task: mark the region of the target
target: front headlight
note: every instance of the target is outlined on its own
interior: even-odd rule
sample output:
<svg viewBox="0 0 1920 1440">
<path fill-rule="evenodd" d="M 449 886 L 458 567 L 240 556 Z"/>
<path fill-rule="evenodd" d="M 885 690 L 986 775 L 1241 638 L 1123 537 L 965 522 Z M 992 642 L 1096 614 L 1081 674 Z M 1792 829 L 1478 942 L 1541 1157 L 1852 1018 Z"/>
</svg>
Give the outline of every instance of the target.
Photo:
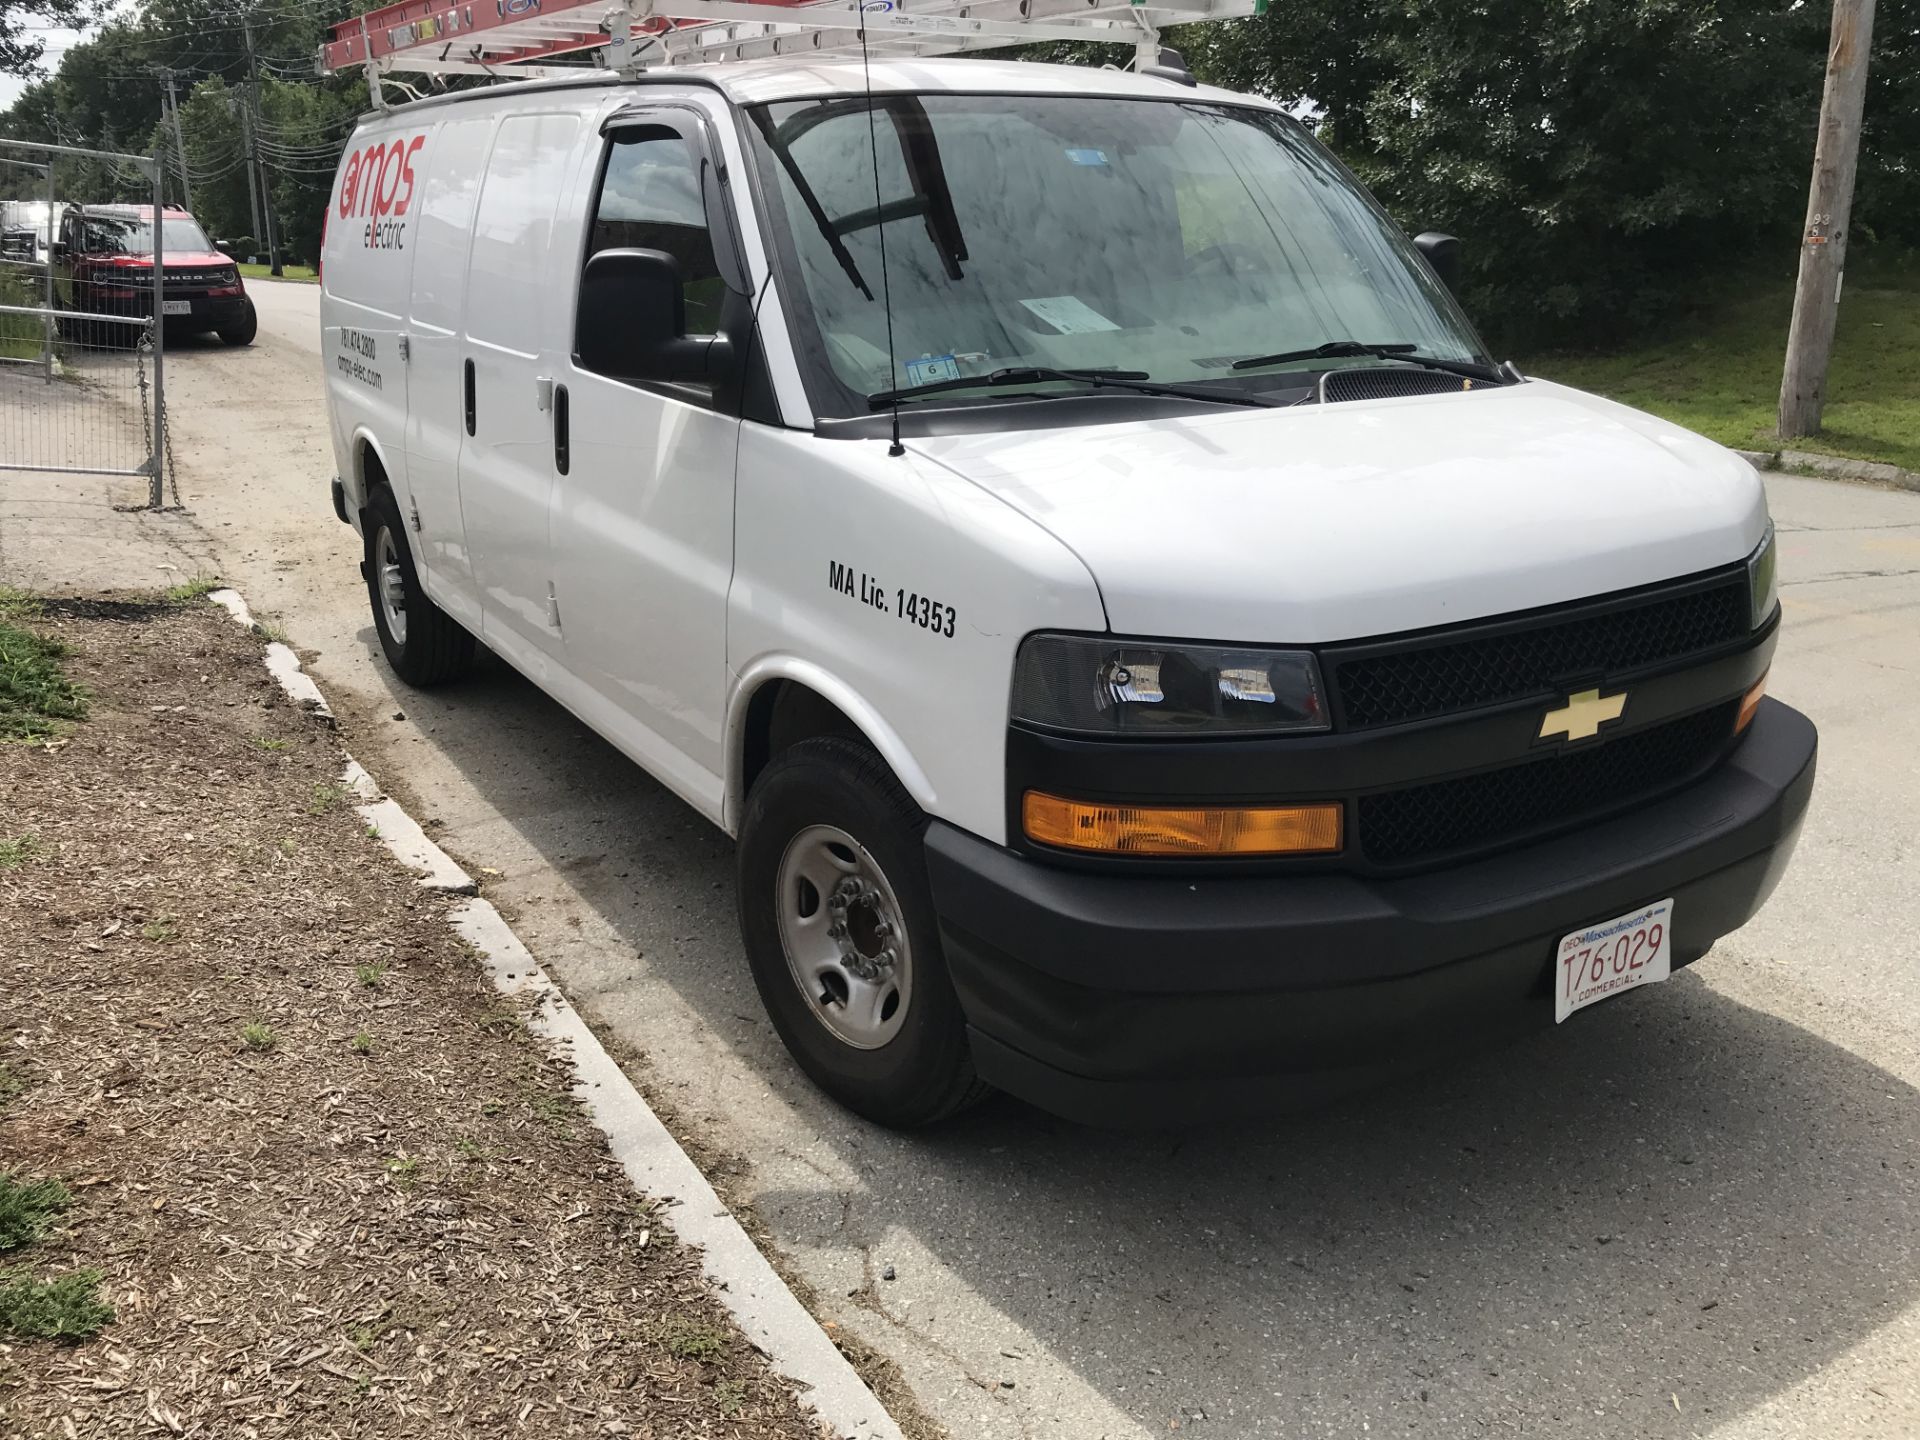
<svg viewBox="0 0 1920 1440">
<path fill-rule="evenodd" d="M 1773 524 L 1770 519 L 1763 540 L 1747 561 L 1750 586 L 1752 628 L 1758 629 L 1770 616 L 1778 600 L 1778 585 L 1776 555 L 1776 538 Z"/>
<path fill-rule="evenodd" d="M 1029 637 L 1019 650 L 1013 686 L 1012 715 L 1016 721 L 1074 733 L 1112 737 L 1181 734 L 1264 734 L 1319 731 L 1329 728 L 1317 664 L 1311 653 L 1042 634 Z"/>
</svg>

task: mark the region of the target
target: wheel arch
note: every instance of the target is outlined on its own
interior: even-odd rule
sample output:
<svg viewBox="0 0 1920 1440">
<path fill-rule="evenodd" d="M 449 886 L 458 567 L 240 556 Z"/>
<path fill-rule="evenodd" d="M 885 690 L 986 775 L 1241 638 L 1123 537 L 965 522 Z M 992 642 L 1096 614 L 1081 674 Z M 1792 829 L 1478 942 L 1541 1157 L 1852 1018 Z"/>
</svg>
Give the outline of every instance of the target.
<svg viewBox="0 0 1920 1440">
<path fill-rule="evenodd" d="M 929 778 L 899 735 L 853 687 L 817 663 L 790 656 L 770 656 L 754 662 L 736 681 L 727 714 L 727 768 L 723 825 L 730 834 L 736 834 L 753 781 L 778 753 L 799 740 L 825 734 L 843 734 L 863 740 L 879 754 L 920 809 L 932 814 L 938 797 Z"/>
<path fill-rule="evenodd" d="M 373 489 L 380 483 L 393 487 L 392 469 L 387 460 L 384 448 L 368 426 L 357 426 L 349 443 L 352 460 L 351 474 L 346 480 L 347 498 L 353 511 L 364 508 Z"/>
</svg>

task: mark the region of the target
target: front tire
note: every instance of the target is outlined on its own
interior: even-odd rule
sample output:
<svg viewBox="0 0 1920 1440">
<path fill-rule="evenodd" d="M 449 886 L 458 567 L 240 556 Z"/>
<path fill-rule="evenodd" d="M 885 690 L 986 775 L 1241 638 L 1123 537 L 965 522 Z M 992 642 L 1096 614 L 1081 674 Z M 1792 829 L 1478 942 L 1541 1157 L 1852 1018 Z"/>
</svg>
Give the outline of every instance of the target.
<svg viewBox="0 0 1920 1440">
<path fill-rule="evenodd" d="M 843 738 L 824 737 L 801 741 L 771 762 L 753 787 L 743 818 L 738 851 L 738 899 L 743 940 L 757 989 L 776 1030 L 801 1069 L 827 1094 L 868 1119 L 897 1129 L 927 1125 L 952 1115 L 988 1093 L 973 1070 L 962 1013 L 942 955 L 921 848 L 926 818 L 871 748 Z"/>
<path fill-rule="evenodd" d="M 391 489 L 382 485 L 373 491 L 363 515 L 365 558 L 363 564 L 375 626 L 388 663 L 402 680 L 415 687 L 431 686 L 461 674 L 474 658 L 474 637 L 430 600 L 423 590 L 412 557 L 398 503 Z"/>
<path fill-rule="evenodd" d="M 222 342 L 229 346 L 240 347 L 252 344 L 257 334 L 257 314 L 250 298 L 246 303 L 243 317 L 230 325 L 219 329 L 217 333 Z"/>
</svg>

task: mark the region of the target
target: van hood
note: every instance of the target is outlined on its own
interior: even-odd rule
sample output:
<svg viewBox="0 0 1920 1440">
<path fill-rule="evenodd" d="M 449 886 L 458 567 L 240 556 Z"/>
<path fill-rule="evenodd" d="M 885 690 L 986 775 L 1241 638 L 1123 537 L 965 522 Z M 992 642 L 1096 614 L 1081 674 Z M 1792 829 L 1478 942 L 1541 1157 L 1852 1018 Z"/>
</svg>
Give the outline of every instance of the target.
<svg viewBox="0 0 1920 1440">
<path fill-rule="evenodd" d="M 912 449 L 1004 499 L 1071 548 L 1092 572 L 1114 632 L 1243 643 L 1327 643 L 1454 623 L 1619 591 L 1740 561 L 1758 545 L 1766 528 L 1766 496 L 1754 468 L 1728 450 L 1669 423 L 1548 381 L 1483 391 L 1279 409 L 1236 409 L 1125 423 L 1026 432 L 926 437 L 909 442 Z"/>
</svg>

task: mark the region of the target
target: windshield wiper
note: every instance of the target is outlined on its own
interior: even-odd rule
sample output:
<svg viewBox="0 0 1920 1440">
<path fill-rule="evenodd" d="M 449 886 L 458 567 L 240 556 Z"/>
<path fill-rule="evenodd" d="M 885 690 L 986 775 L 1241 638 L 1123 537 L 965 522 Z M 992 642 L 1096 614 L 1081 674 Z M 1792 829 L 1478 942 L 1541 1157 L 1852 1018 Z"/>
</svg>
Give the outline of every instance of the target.
<svg viewBox="0 0 1920 1440">
<path fill-rule="evenodd" d="M 1048 381 L 1070 381 L 1096 386 L 1231 405 L 1269 406 L 1275 403 L 1244 392 L 1210 390 L 1149 380 L 1146 371 L 1060 369 L 1048 367 L 1015 367 L 999 369 L 984 375 L 936 381 L 871 394 L 866 398 L 871 409 L 880 410 L 903 400 L 975 387 L 1041 383 Z M 1032 398 L 1067 398 L 1063 396 L 1037 396 Z"/>
<path fill-rule="evenodd" d="M 1419 353 L 1417 345 L 1404 342 L 1369 343 L 1352 340 L 1334 340 L 1315 347 L 1263 355 L 1235 361 L 1231 367 L 1235 371 L 1310 359 L 1370 356 L 1398 360 L 1433 370 L 1499 383 L 1507 383 L 1504 375 L 1493 367 L 1471 362 L 1447 360 Z"/>
</svg>

